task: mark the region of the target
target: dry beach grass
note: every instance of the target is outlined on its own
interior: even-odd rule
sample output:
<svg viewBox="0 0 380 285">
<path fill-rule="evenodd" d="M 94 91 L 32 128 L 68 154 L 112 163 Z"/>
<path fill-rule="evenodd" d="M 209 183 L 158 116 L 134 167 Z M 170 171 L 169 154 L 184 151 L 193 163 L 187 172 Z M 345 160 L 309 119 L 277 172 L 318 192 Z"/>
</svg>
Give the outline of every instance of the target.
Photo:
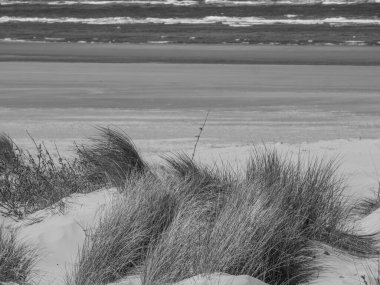
<svg viewBox="0 0 380 285">
<path fill-rule="evenodd" d="M 84 175 L 83 167 L 75 160 L 71 162 L 61 157 L 58 151 L 56 159 L 52 156 L 47 148 L 42 144 L 38 144 L 31 138 L 35 146 L 35 152 L 26 151 L 20 148 L 9 136 L 2 134 L 0 138 L 0 214 L 17 218 L 22 218 L 27 215 L 50 206 L 58 202 L 63 198 L 69 196 L 70 194 L 88 192 L 94 189 Z M 100 183 L 94 187 L 99 187 Z"/>
<path fill-rule="evenodd" d="M 4 226 L 0 225 L 0 281 L 5 282 L 16 282 L 19 284 L 28 284 L 30 278 L 32 274 L 33 267 L 36 262 L 38 257 L 37 252 L 33 247 L 21 242 L 17 239 L 17 235 L 16 231 L 7 231 Z"/>
<path fill-rule="evenodd" d="M 228 165 L 209 166 L 182 153 L 164 157 L 164 163 L 155 168 L 143 160 L 130 138 L 120 131 L 103 128 L 100 132 L 100 136 L 89 145 L 79 146 L 79 154 L 86 169 L 84 177 L 95 177 L 109 178 L 109 182 L 115 186 L 122 195 L 100 220 L 98 226 L 88 233 L 84 245 L 79 251 L 76 266 L 67 272 L 66 285 L 105 284 L 133 275 L 140 275 L 143 285 L 171 284 L 196 275 L 220 272 L 236 275 L 250 275 L 270 284 L 301 284 L 315 279 L 323 266 L 319 261 L 326 247 L 355 256 L 372 257 L 377 255 L 375 235 L 359 235 L 349 223 L 353 217 L 352 208 L 343 194 L 344 180 L 337 174 L 335 161 L 325 161 L 311 158 L 307 161 L 300 158 L 295 164 L 288 156 L 282 156 L 273 149 L 265 147 L 253 149 L 245 172 L 235 170 Z M 3 139 L 3 149 L 9 149 L 9 140 Z M 3 163 L 7 164 L 6 159 L 1 158 Z"/>
</svg>

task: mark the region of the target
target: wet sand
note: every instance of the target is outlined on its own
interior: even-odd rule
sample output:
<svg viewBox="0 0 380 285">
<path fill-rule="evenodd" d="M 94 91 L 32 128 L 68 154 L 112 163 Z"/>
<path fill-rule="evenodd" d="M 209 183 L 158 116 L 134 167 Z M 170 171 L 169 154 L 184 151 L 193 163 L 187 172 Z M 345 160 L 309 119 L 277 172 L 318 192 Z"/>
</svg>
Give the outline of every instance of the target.
<svg viewBox="0 0 380 285">
<path fill-rule="evenodd" d="M 286 65 L 198 64 L 142 63 L 136 64 L 92 63 L 18 62 L 0 62 L 0 130 L 10 133 L 15 139 L 25 142 L 27 130 L 38 139 L 55 141 L 58 146 L 71 145 L 73 140 L 77 140 L 93 134 L 95 125 L 107 126 L 112 125 L 127 131 L 144 151 L 175 151 L 193 148 L 195 137 L 208 109 L 211 113 L 202 138 L 201 146 L 214 147 L 233 144 L 245 144 L 253 142 L 286 142 L 293 143 L 344 138 L 380 138 L 380 66 Z"/>
<path fill-rule="evenodd" d="M 302 65 L 380 65 L 380 47 L 372 46 L 280 46 L 222 45 L 171 45 L 149 44 L 109 44 L 49 43 L 27 42 L 0 42 L 0 61 L 38 61 L 69 62 L 97 62 L 120 63 L 152 62 L 169 63 L 223 63 L 246 64 L 279 64 Z"/>
<path fill-rule="evenodd" d="M 129 64 L 95 63 L 73 63 L 1 62 L 0 67 L 0 106 L 4 108 L 56 108 L 60 109 L 75 108 L 94 108 L 99 109 L 110 108 L 142 110 L 224 109 L 230 110 L 275 109 L 281 107 L 297 107 L 298 109 L 317 108 L 327 111 L 344 111 L 363 114 L 378 113 L 380 109 L 380 66 L 354 66 L 350 67 L 340 66 L 278 65 L 194 64 L 133 63 Z"/>
</svg>

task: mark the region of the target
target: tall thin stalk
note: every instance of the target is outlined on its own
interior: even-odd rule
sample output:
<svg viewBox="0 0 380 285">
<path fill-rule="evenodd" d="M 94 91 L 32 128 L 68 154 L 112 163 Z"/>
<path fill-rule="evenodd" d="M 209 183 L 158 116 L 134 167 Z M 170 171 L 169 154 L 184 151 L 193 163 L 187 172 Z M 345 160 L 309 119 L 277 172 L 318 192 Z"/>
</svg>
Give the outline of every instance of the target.
<svg viewBox="0 0 380 285">
<path fill-rule="evenodd" d="M 201 127 L 199 128 L 199 132 L 197 136 L 194 137 L 196 137 L 196 141 L 194 147 L 192 155 L 191 160 L 193 160 L 195 155 L 197 146 L 200 139 L 202 133 L 206 124 L 210 111 L 209 109 L 206 114 L 206 116 Z"/>
</svg>

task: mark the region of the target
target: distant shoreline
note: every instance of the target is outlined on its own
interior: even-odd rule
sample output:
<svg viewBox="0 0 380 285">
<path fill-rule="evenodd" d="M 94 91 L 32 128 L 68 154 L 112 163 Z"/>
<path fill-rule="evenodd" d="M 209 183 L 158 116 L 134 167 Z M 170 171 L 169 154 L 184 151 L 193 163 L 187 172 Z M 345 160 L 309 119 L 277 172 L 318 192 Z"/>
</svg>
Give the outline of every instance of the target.
<svg viewBox="0 0 380 285">
<path fill-rule="evenodd" d="M 92 44 L 72 43 L 13 42 L 12 42 L 0 42 L 0 62 L 22 61 L 47 62 L 83 62 L 106 63 L 204 63 L 237 64 L 262 64 L 307 65 L 351 65 L 380 66 L 380 48 L 375 46 L 296 46 L 284 45 L 280 46 L 264 45 L 236 45 L 232 44 L 220 45 L 206 44 L 202 45 L 196 44 L 114 44 L 96 43 Z"/>
</svg>

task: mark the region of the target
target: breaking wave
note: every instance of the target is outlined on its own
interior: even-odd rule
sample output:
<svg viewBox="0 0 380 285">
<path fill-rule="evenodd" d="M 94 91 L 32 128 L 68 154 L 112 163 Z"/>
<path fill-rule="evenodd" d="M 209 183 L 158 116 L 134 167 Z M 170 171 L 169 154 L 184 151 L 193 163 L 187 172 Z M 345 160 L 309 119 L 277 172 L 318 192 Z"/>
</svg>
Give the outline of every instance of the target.
<svg viewBox="0 0 380 285">
<path fill-rule="evenodd" d="M 37 17 L 16 17 L 2 16 L 0 19 L 0 23 L 7 23 L 11 22 L 16 23 L 26 22 L 45 23 L 73 23 L 94 25 L 137 24 L 164 24 L 168 25 L 177 24 L 221 24 L 233 27 L 241 27 L 259 25 L 272 25 L 277 24 L 300 25 L 317 25 L 326 24 L 335 26 L 352 25 L 380 25 L 380 19 L 368 19 L 348 18 L 340 17 L 320 19 L 299 19 L 295 18 L 275 19 L 270 19 L 258 17 L 238 17 L 216 16 L 209 16 L 201 18 L 143 18 L 121 17 L 88 18 L 83 18 L 63 17 L 59 18 Z"/>
<path fill-rule="evenodd" d="M 107 0 L 91 1 L 87 0 L 79 1 L 74 1 L 70 0 L 64 1 L 59 0 L 57 1 L 22 1 L 17 0 L 13 1 L 6 1 L 8 0 L 2 1 L 0 0 L 0 5 L 12 5 L 17 4 L 34 5 L 38 4 L 49 5 L 145 5 L 163 5 L 186 6 L 190 6 L 198 4 L 199 2 L 195 0 L 154 0 L 150 1 L 144 0 L 127 0 L 129 1 L 121 0 Z"/>
<path fill-rule="evenodd" d="M 50 1 L 36 0 L 0 0 L 0 5 L 10 5 L 19 4 L 32 5 L 36 4 L 51 5 L 163 5 L 186 6 L 198 5 L 203 3 L 205 4 L 229 6 L 241 6 L 264 5 L 276 4 L 289 5 L 316 4 L 330 5 L 366 3 L 380 3 L 380 0 L 275 0 L 204 0 L 100 0 L 96 1 L 86 0 L 54 0 Z"/>
</svg>

